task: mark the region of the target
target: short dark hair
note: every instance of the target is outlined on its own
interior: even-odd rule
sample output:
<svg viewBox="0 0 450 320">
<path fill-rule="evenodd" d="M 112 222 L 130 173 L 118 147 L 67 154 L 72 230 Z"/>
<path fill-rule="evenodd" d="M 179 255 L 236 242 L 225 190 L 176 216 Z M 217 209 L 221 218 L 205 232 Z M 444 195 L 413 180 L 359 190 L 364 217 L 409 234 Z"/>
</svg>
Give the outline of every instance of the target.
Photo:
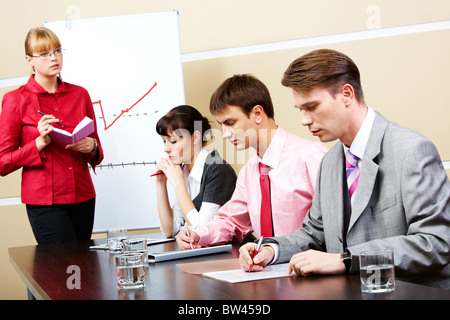
<svg viewBox="0 0 450 320">
<path fill-rule="evenodd" d="M 361 103 L 364 102 L 364 97 L 360 79 L 360 73 L 355 63 L 346 55 L 338 51 L 327 49 L 319 49 L 306 54 L 298 58 L 291 63 L 284 74 L 281 82 L 283 86 L 294 89 L 299 92 L 310 93 L 315 87 L 322 87 L 328 90 L 334 96 L 337 94 L 344 84 L 348 83 L 354 88 L 356 100 Z"/>
<path fill-rule="evenodd" d="M 225 80 L 216 90 L 213 94 L 210 100 L 210 112 L 213 114 L 219 113 L 228 106 L 235 106 L 240 107 L 243 112 L 248 116 L 255 105 L 260 105 L 268 117 L 274 119 L 274 112 L 273 105 L 269 91 L 265 85 L 258 79 L 252 75 L 244 74 L 241 75 L 235 75 Z"/>
<path fill-rule="evenodd" d="M 156 125 L 156 131 L 159 135 L 164 136 L 169 136 L 169 132 L 174 132 L 181 131 L 181 129 L 187 130 L 191 135 L 196 131 L 200 131 L 203 138 L 202 145 L 204 146 L 209 140 L 204 140 L 206 132 L 211 130 L 211 126 L 208 119 L 201 114 L 198 110 L 191 106 L 187 105 L 180 105 L 170 110 L 167 114 L 160 118 Z M 199 121 L 201 125 L 199 129 Z"/>
</svg>

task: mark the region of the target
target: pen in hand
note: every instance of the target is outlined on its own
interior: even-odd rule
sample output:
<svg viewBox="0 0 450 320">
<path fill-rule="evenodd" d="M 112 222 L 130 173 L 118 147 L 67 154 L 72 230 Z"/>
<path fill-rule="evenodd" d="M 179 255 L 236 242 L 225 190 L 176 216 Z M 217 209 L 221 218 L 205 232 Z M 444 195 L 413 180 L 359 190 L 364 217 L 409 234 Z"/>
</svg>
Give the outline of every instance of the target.
<svg viewBox="0 0 450 320">
<path fill-rule="evenodd" d="M 250 266 L 248 271 L 251 272 L 254 265 L 254 264 L 253 260 L 258 253 L 260 249 L 262 244 L 263 236 L 261 236 L 260 240 L 259 240 L 255 251 L 252 258 L 252 264 Z"/>
<path fill-rule="evenodd" d="M 163 171 L 161 170 L 159 170 L 157 171 L 151 175 L 149 176 L 152 177 L 158 175 L 163 174 Z"/>
<path fill-rule="evenodd" d="M 185 230 L 188 237 L 190 237 L 190 234 L 187 224 L 185 224 Z M 190 243 L 191 249 L 194 249 L 192 243 Z"/>
<path fill-rule="evenodd" d="M 47 115 L 46 114 L 39 110 L 37 112 L 43 116 Z M 60 122 L 56 122 L 56 124 L 60 125 L 62 128 L 63 126 Z"/>
</svg>

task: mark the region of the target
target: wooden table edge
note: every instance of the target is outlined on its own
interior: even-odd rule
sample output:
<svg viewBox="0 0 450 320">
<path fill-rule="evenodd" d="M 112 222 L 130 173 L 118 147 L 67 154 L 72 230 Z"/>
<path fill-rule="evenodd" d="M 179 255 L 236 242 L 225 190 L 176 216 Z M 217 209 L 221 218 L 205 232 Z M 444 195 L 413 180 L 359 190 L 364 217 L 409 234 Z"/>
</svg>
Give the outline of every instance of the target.
<svg viewBox="0 0 450 320">
<path fill-rule="evenodd" d="M 17 272 L 19 276 L 24 282 L 26 286 L 33 296 L 38 300 L 52 300 L 45 292 L 36 282 L 29 274 L 26 270 L 22 270 L 19 266 L 14 259 L 13 255 L 11 255 L 11 249 L 15 249 L 13 248 L 8 248 L 9 255 L 10 259 L 10 261 L 13 267 Z"/>
</svg>

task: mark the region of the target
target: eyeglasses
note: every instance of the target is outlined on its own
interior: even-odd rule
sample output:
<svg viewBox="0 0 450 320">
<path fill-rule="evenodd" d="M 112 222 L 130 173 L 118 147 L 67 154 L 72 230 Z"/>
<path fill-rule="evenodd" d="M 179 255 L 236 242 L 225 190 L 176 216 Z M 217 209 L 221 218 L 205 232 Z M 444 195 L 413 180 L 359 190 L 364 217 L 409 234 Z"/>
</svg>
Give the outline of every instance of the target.
<svg viewBox="0 0 450 320">
<path fill-rule="evenodd" d="M 63 48 L 59 48 L 53 51 L 43 52 L 38 55 L 32 55 L 31 57 L 39 58 L 43 60 L 47 60 L 51 59 L 52 54 L 56 57 L 62 55 L 64 50 Z"/>
</svg>

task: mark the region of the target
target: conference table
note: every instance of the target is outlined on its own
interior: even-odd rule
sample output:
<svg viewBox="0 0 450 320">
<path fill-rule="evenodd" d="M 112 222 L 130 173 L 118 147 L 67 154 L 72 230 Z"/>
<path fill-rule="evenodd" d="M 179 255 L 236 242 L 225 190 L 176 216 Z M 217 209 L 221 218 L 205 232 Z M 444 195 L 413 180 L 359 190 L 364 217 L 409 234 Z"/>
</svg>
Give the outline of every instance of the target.
<svg viewBox="0 0 450 320">
<path fill-rule="evenodd" d="M 260 305 L 276 300 L 406 300 L 417 299 L 450 300 L 450 291 L 414 284 L 396 279 L 396 290 L 389 293 L 379 293 L 373 294 L 361 293 L 359 274 L 352 274 L 302 277 L 298 276 L 262 280 L 232 284 L 183 271 L 179 264 L 209 261 L 221 261 L 225 264 L 230 259 L 236 259 L 239 255 L 239 244 L 232 244 L 232 251 L 149 264 L 146 276 L 146 285 L 145 289 L 127 290 L 117 290 L 114 255 L 106 250 L 91 250 L 89 246 L 105 244 L 107 239 L 94 239 L 94 240 L 53 244 L 46 244 L 9 248 L 10 261 L 30 291 L 36 299 L 74 300 L 166 300 L 190 301 L 189 303 L 203 304 L 215 300 L 226 305 L 228 300 L 253 301 L 259 300 Z M 149 252 L 155 252 L 179 250 L 175 241 L 149 246 Z M 150 238 L 162 237 L 161 233 L 137 236 Z M 74 288 L 74 276 L 78 270 L 79 284 Z"/>
</svg>

